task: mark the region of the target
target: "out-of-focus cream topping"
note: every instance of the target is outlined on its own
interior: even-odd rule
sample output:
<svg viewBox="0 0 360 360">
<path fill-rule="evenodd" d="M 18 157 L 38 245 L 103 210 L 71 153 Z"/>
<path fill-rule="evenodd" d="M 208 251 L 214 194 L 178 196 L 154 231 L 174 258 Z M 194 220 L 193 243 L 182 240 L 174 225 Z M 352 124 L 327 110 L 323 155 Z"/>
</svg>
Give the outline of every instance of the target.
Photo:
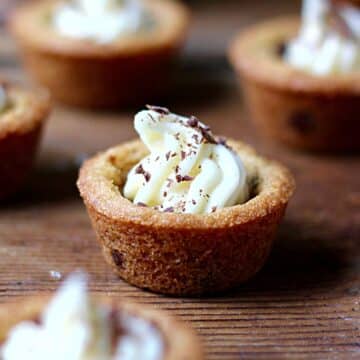
<svg viewBox="0 0 360 360">
<path fill-rule="evenodd" d="M 209 128 L 194 117 L 189 118 L 170 113 L 167 109 L 155 107 L 149 107 L 135 116 L 135 128 L 143 142 L 151 153 L 143 159 L 129 172 L 123 192 L 125 197 L 131 200 L 136 204 L 150 206 L 162 211 L 169 212 L 201 214 L 213 212 L 217 209 L 243 203 L 248 200 L 249 194 L 246 170 L 239 156 L 222 141 L 217 140 L 212 134 Z"/>
<path fill-rule="evenodd" d="M 53 26 L 59 33 L 65 36 L 81 39 L 90 39 L 102 43 L 110 43 L 123 35 L 135 33 L 149 25 L 149 15 L 145 10 L 141 0 L 70 0 L 72 1 L 63 3 L 56 7 L 53 17 Z"/>
<path fill-rule="evenodd" d="M 288 44 L 284 57 L 287 62 L 295 67 L 309 72 L 315 75 L 340 74 L 347 73 L 360 70 L 360 10 L 354 6 L 330 0 L 303 0 L 302 25 L 299 35 Z"/>
<path fill-rule="evenodd" d="M 6 107 L 8 103 L 8 97 L 6 91 L 4 87 L 0 85 L 0 113 L 5 110 Z"/>
<path fill-rule="evenodd" d="M 163 339 L 159 331 L 150 322 L 121 311 L 115 312 L 108 308 L 94 303 L 87 294 L 86 275 L 79 273 L 73 275 L 64 283 L 41 316 L 38 323 L 29 321 L 20 323 L 11 330 L 0 354 L 0 360 L 20 360 L 24 359 L 31 360 L 128 360 L 159 360 L 163 358 Z"/>
</svg>

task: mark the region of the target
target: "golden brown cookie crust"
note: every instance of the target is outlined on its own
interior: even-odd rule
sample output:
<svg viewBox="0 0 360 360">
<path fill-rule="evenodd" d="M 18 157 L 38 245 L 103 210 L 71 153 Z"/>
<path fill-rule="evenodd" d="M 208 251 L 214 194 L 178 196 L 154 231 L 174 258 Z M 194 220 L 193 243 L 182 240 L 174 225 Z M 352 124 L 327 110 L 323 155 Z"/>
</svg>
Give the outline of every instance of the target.
<svg viewBox="0 0 360 360">
<path fill-rule="evenodd" d="M 294 181 L 288 170 L 276 163 L 261 158 L 249 147 L 239 142 L 229 141 L 230 146 L 239 153 L 249 173 L 254 175 L 253 181 L 258 183 L 257 188 L 258 194 L 244 204 L 221 209 L 211 214 L 201 215 L 166 213 L 149 208 L 135 205 L 121 195 L 121 191 L 129 169 L 148 153 L 140 141 L 134 141 L 113 148 L 87 161 L 80 171 L 78 185 L 99 240 L 106 260 L 122 278 L 134 285 L 157 292 L 175 295 L 191 295 L 221 291 L 231 288 L 253 276 L 263 265 L 270 250 L 277 226 L 283 216 L 288 201 L 294 189 Z"/>
<path fill-rule="evenodd" d="M 189 25 L 190 17 L 188 9 L 183 5 L 175 1 L 157 0 L 146 0 L 145 4 L 158 21 L 154 28 L 128 36 L 123 36 L 116 41 L 106 44 L 101 44 L 92 40 L 76 39 L 59 35 L 50 25 L 49 15 L 57 2 L 46 0 L 41 0 L 36 2 L 31 1 L 18 8 L 14 13 L 10 21 L 10 28 L 21 49 L 25 64 L 32 75 L 37 81 L 51 90 L 53 97 L 68 104 L 87 107 L 115 107 L 152 101 L 166 92 L 174 58 L 184 42 Z"/>
<path fill-rule="evenodd" d="M 11 85 L 5 83 L 4 86 L 6 88 L 9 104 L 5 110 L 0 113 L 0 140 L 11 134 L 23 134 L 41 125 L 44 119 L 46 118 L 50 111 L 50 98 L 46 91 L 42 90 L 29 90 L 21 89 L 20 87 Z"/>
<path fill-rule="evenodd" d="M 156 326 L 163 335 L 165 344 L 165 352 L 164 357 L 160 360 L 201 360 L 204 358 L 201 344 L 195 333 L 190 327 L 168 315 L 166 312 L 154 310 L 146 306 L 134 303 L 113 301 L 107 298 L 100 298 L 100 302 L 113 308 L 147 320 Z M 4 304 L 0 305 L 0 344 L 5 341 L 9 330 L 19 323 L 26 320 L 33 321 L 37 319 L 43 310 L 50 298 L 49 296 L 39 296 L 16 302 L 9 304 Z"/>
<path fill-rule="evenodd" d="M 33 164 L 34 159 L 39 142 L 43 125 L 50 111 L 50 102 L 49 97 L 45 91 L 24 90 L 12 85 L 7 85 L 6 89 L 9 99 L 9 106 L 0 115 L 0 200 L 9 196 L 15 192 L 24 184 Z"/>
<path fill-rule="evenodd" d="M 288 17 L 272 20 L 252 27 L 239 35 L 231 46 L 229 56 L 234 67 L 240 75 L 249 108 L 258 127 L 270 138 L 274 138 L 292 146 L 312 150 L 355 150 L 360 148 L 359 143 L 353 134 L 360 132 L 360 124 L 357 120 L 360 115 L 360 71 L 342 75 L 315 76 L 303 71 L 296 69 L 284 61 L 280 53 L 286 43 L 297 34 L 299 27 L 299 18 Z"/>
</svg>

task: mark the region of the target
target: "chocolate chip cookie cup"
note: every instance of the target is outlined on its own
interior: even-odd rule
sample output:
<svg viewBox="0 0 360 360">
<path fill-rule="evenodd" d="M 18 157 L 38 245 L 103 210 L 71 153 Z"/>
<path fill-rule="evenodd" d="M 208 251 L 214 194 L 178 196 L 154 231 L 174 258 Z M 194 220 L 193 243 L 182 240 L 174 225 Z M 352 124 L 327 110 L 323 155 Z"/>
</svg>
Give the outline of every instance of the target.
<svg viewBox="0 0 360 360">
<path fill-rule="evenodd" d="M 77 289 L 72 289 L 70 293 L 63 293 L 54 300 L 47 296 L 32 297 L 9 304 L 0 304 L 0 353 L 3 360 L 13 360 L 26 357 L 30 354 L 32 359 L 50 356 L 55 352 L 63 354 L 76 354 L 78 359 L 96 358 L 101 359 L 132 359 L 137 358 L 147 360 L 200 360 L 204 359 L 202 347 L 198 338 L 195 333 L 190 327 L 165 313 L 133 302 L 115 301 L 108 298 L 92 298 L 91 303 L 83 296 L 78 298 Z M 81 307 L 90 308 L 85 310 Z"/>
<path fill-rule="evenodd" d="M 40 139 L 43 126 L 50 111 L 50 101 L 46 92 L 26 90 L 10 84 L 0 86 L 0 90 L 7 101 L 3 102 L 3 107 L 0 111 L 0 201 L 12 195 L 21 189 L 24 185 L 28 176 L 31 171 Z"/>
<path fill-rule="evenodd" d="M 360 149 L 360 143 L 355 135 L 360 133 L 360 72 L 352 72 L 345 74 L 333 74 L 319 77 L 292 67 L 284 61 L 283 54 L 288 42 L 298 33 L 300 23 L 298 18 L 285 18 L 268 21 L 252 27 L 239 35 L 232 44 L 229 55 L 232 64 L 239 75 L 247 104 L 253 119 L 258 128 L 264 135 L 296 148 L 318 151 L 348 151 Z"/>
<path fill-rule="evenodd" d="M 54 99 L 70 105 L 95 108 L 122 107 L 142 103 L 166 94 L 169 84 L 174 61 L 185 39 L 189 23 L 189 12 L 185 6 L 175 1 L 156 0 L 144 1 L 145 11 L 151 15 L 153 26 L 135 32 L 125 33 L 110 39 L 95 40 L 90 36 L 78 37 L 66 33 L 67 27 L 77 21 L 61 21 L 63 32 L 58 31 L 54 24 L 55 13 L 60 6 L 67 2 L 42 0 L 27 2 L 15 10 L 10 22 L 10 30 L 18 44 L 26 67 L 35 80 L 49 89 Z M 74 5 L 70 11 L 78 8 L 77 0 L 73 0 Z M 100 28 L 100 24 L 95 23 L 91 25 L 92 29 Z M 107 26 L 108 22 L 105 18 L 103 26 Z"/>
<path fill-rule="evenodd" d="M 181 296 L 221 292 L 237 286 L 256 274 L 264 264 L 270 251 L 277 228 L 284 215 L 285 209 L 294 189 L 294 181 L 287 169 L 277 163 L 261 158 L 249 147 L 239 142 L 229 141 L 229 145 L 242 159 L 250 177 L 250 199 L 243 204 L 224 208 L 209 214 L 181 214 L 158 210 L 135 204 L 123 196 L 123 188 L 130 169 L 148 154 L 147 149 L 140 141 L 133 141 L 110 149 L 85 162 L 80 171 L 78 187 L 87 209 L 105 258 L 119 276 L 133 285 L 159 293 Z"/>
</svg>

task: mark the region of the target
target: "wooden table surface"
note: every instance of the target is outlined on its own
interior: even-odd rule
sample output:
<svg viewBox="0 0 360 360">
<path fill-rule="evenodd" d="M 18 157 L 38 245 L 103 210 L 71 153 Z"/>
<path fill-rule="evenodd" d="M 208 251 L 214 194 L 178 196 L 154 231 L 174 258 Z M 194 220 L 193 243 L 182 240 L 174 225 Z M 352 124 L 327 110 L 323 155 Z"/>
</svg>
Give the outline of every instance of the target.
<svg viewBox="0 0 360 360">
<path fill-rule="evenodd" d="M 176 89 L 163 104 L 180 113 L 193 114 L 212 126 L 215 132 L 242 139 L 257 147 L 259 151 L 285 163 L 296 175 L 297 189 L 267 265 L 256 277 L 233 292 L 218 297 L 198 299 L 175 299 L 142 291 L 125 283 L 116 277 L 104 262 L 82 202 L 75 186 L 79 164 L 89 155 L 135 136 L 132 126 L 133 109 L 117 113 L 111 112 L 93 113 L 56 106 L 47 128 L 36 170 L 23 193 L 0 207 L 0 302 L 14 301 L 17 297 L 52 290 L 59 285 L 59 280 L 51 276 L 50 271 L 58 271 L 64 276 L 76 268 L 83 268 L 91 274 L 91 291 L 118 298 L 130 299 L 166 310 L 192 324 L 201 336 L 209 359 L 360 359 L 360 270 L 359 253 L 360 221 L 359 156 L 316 156 L 296 152 L 264 140 L 258 137 L 243 109 L 241 97 L 233 74 L 225 59 L 224 53 L 229 39 L 238 29 L 266 16 L 294 11 L 298 3 L 285 1 L 268 2 L 254 1 L 251 8 L 242 2 L 227 3 L 218 1 L 205 8 L 196 7 L 193 27 L 179 73 Z M 6 35 L 0 34 L 0 71 L 11 78 L 23 81 L 25 77 L 19 66 L 14 46 Z"/>
</svg>

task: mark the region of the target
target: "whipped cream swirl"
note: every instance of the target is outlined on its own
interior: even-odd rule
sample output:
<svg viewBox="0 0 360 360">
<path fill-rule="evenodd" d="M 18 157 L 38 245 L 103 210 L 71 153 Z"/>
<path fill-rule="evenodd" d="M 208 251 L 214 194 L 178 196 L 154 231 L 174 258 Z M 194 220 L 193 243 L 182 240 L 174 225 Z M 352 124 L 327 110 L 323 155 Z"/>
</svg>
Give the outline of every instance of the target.
<svg viewBox="0 0 360 360">
<path fill-rule="evenodd" d="M 340 2 L 336 2 L 332 0 L 304 0 L 302 14 L 302 25 L 299 35 L 288 44 L 285 54 L 285 60 L 294 67 L 307 71 L 315 75 L 323 76 L 329 74 L 342 74 L 360 70 L 360 10 L 354 6 Z"/>
<path fill-rule="evenodd" d="M 154 207 L 161 211 L 170 212 L 200 214 L 213 212 L 217 209 L 243 203 L 248 200 L 249 194 L 246 170 L 239 156 L 222 141 L 217 140 L 212 134 L 209 128 L 194 117 L 189 118 L 170 113 L 166 108 L 149 107 L 135 116 L 135 128 L 143 142 L 151 153 L 143 159 L 129 172 L 123 192 L 125 197 L 131 200 L 136 204 Z"/>
<path fill-rule="evenodd" d="M 87 277 L 82 272 L 73 275 L 64 283 L 36 323 L 29 321 L 23 322 L 14 327 L 8 334 L 8 338 L 0 352 L 0 360 L 17 360 L 21 359 L 36 360 L 121 360 L 159 360 L 163 358 L 163 350 L 164 346 L 162 336 L 158 330 L 148 321 L 120 311 L 113 311 L 108 308 L 94 303 L 88 296 L 86 283 Z"/>
<path fill-rule="evenodd" d="M 53 16 L 53 25 L 57 32 L 65 36 L 80 39 L 90 39 L 102 43 L 109 43 L 124 35 L 135 33 L 147 26 L 149 22 L 149 17 L 144 8 L 141 0 L 71 0 L 73 1 L 61 4 L 55 9 Z"/>
</svg>

